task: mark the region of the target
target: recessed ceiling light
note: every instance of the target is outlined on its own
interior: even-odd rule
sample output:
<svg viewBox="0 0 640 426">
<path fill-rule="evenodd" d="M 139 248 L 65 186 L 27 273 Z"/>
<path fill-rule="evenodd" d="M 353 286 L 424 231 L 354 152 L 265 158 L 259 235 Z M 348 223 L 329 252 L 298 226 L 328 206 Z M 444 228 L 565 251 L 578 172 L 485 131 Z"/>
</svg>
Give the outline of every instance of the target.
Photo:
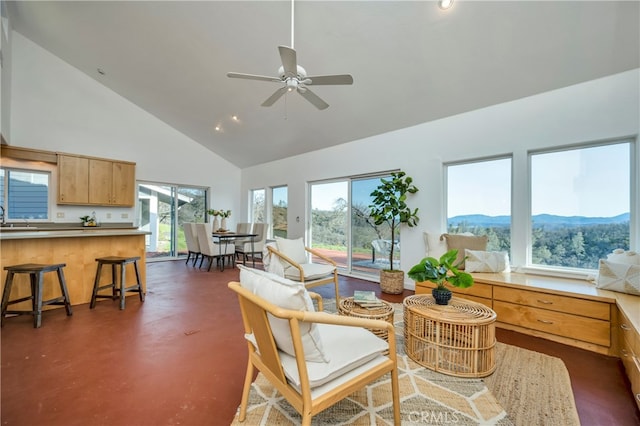
<svg viewBox="0 0 640 426">
<path fill-rule="evenodd" d="M 215 128 L 215 131 L 220 132 L 222 130 L 221 126 L 217 125 Z"/>
<path fill-rule="evenodd" d="M 441 9 L 445 10 L 451 8 L 453 3 L 453 0 L 440 0 L 438 1 L 438 5 Z"/>
<path fill-rule="evenodd" d="M 235 122 L 239 121 L 239 119 L 237 115 L 232 115 L 232 117 L 231 117 L 233 121 L 237 121 Z"/>
</svg>

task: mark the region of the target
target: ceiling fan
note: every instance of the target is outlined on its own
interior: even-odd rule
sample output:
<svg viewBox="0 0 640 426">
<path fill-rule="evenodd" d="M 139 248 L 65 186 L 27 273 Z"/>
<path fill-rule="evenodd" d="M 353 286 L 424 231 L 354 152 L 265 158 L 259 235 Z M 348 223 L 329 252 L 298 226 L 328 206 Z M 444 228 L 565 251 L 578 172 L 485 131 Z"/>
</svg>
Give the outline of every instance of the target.
<svg viewBox="0 0 640 426">
<path fill-rule="evenodd" d="M 353 78 L 350 74 L 308 76 L 305 69 L 297 64 L 297 56 L 294 47 L 294 0 L 291 1 L 291 47 L 283 46 L 278 46 L 282 65 L 279 69 L 277 77 L 229 72 L 226 75 L 231 78 L 235 78 L 274 82 L 280 83 L 283 85 L 261 104 L 261 106 L 267 107 L 272 105 L 287 92 L 291 92 L 295 90 L 318 109 L 323 110 L 330 106 L 326 102 L 309 89 L 309 85 L 349 85 L 353 84 Z"/>
</svg>

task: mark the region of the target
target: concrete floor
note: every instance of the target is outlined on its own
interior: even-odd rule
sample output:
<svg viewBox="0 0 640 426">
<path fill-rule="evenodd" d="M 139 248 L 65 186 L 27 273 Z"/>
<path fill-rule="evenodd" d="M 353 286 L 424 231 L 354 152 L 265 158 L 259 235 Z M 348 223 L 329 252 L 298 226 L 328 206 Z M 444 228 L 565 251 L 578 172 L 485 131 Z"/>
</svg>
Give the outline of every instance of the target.
<svg viewBox="0 0 640 426">
<path fill-rule="evenodd" d="M 226 286 L 227 282 L 238 278 L 238 268 L 208 271 L 186 266 L 183 260 L 147 263 L 147 299 L 142 304 L 135 293 L 127 298 L 125 311 L 119 310 L 117 301 L 101 300 L 92 311 L 87 304 L 73 306 L 73 316 L 67 318 L 63 308 L 44 313 L 41 329 L 34 329 L 30 316 L 7 318 L 1 334 L 1 425 L 49 426 L 66 425 L 190 425 L 226 425 L 230 423 L 239 404 L 247 358 L 237 298 Z M 583 425 L 640 425 L 640 418 L 619 360 L 516 333 L 498 330 L 498 340 L 563 358 L 570 372 L 579 413 Z M 378 285 L 365 281 L 341 277 L 341 294 L 350 295 L 356 289 L 380 290 Z M 398 302 L 413 292 L 406 291 L 400 295 L 382 295 L 387 301 Z M 332 285 L 315 289 L 326 297 L 333 297 Z"/>
</svg>

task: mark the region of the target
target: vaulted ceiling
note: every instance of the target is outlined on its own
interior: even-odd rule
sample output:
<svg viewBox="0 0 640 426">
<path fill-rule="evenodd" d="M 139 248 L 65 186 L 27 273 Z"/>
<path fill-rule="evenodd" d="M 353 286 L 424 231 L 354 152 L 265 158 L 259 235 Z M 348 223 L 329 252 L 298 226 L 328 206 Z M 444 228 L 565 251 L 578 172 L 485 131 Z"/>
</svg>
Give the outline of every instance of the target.
<svg viewBox="0 0 640 426">
<path fill-rule="evenodd" d="M 10 19 L 15 30 L 186 135 L 242 168 L 375 135 L 640 67 L 639 1 L 456 1 L 451 9 L 442 11 L 435 1 L 299 1 L 295 2 L 294 43 L 299 63 L 312 75 L 351 73 L 355 83 L 350 86 L 311 86 L 313 91 L 331 106 L 321 112 L 295 92 L 286 95 L 270 107 L 259 106 L 280 86 L 273 82 L 230 79 L 225 74 L 230 71 L 275 76 L 281 64 L 277 45 L 291 45 L 291 1 L 29 1 L 7 2 Z"/>
</svg>

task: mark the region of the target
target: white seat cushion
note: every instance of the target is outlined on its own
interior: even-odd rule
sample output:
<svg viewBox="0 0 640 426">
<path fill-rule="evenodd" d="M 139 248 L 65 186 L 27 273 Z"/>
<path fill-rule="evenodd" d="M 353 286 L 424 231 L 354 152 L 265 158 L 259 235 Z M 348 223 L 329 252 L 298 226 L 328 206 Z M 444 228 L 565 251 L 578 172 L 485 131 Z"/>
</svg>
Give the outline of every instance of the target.
<svg viewBox="0 0 640 426">
<path fill-rule="evenodd" d="M 384 351 L 388 350 L 388 343 L 364 328 L 322 324 L 317 324 L 320 335 L 323 343 L 323 347 L 330 361 L 325 363 L 307 362 L 307 371 L 311 389 L 327 383 L 363 365 L 380 356 Z M 281 361 L 286 377 L 294 387 L 299 388 L 300 380 L 294 356 L 281 352 Z"/>
<path fill-rule="evenodd" d="M 295 282 L 271 273 L 238 265 L 240 269 L 240 281 L 242 286 L 258 296 L 281 308 L 300 311 L 315 311 L 312 301 L 305 287 L 299 282 Z M 330 359 L 324 350 L 317 324 L 301 322 L 300 327 L 302 341 L 306 360 L 322 363 L 330 361 Z M 269 316 L 269 321 L 277 347 L 282 351 L 291 355 L 295 354 L 288 320 Z"/>
<path fill-rule="evenodd" d="M 300 264 L 303 270 L 304 277 L 306 281 L 313 280 L 326 277 L 334 272 L 335 268 L 333 265 L 321 264 L 309 263 Z M 295 281 L 300 281 L 300 277 L 299 270 L 293 267 L 288 267 L 290 268 L 285 268 L 285 277 Z"/>
</svg>

